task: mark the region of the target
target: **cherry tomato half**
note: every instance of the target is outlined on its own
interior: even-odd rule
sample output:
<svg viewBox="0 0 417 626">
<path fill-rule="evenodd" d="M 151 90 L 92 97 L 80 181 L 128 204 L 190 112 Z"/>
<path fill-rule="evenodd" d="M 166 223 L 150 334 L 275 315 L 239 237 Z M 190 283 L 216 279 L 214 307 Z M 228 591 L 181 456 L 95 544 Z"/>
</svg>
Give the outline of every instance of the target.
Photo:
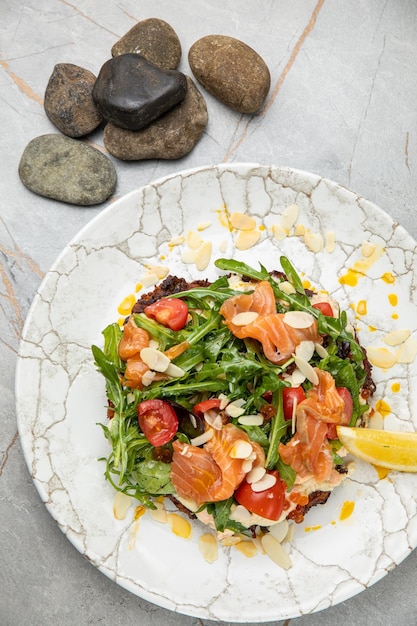
<svg viewBox="0 0 417 626">
<path fill-rule="evenodd" d="M 331 317 L 334 317 L 333 312 L 333 310 L 329 302 L 323 301 L 325 302 L 318 302 L 312 305 L 312 307 L 318 309 L 323 315 Z"/>
<path fill-rule="evenodd" d="M 282 482 L 277 471 L 273 470 L 268 472 L 276 477 L 276 483 L 270 488 L 260 492 L 254 492 L 251 485 L 245 479 L 235 492 L 234 496 L 237 502 L 253 513 L 260 516 L 274 521 L 278 520 L 282 513 L 284 507 L 285 497 L 285 483 Z"/>
<path fill-rule="evenodd" d="M 344 402 L 344 408 L 343 415 L 342 419 L 340 423 L 343 425 L 348 425 L 352 419 L 353 409 L 353 400 L 350 391 L 345 387 L 337 387 L 337 391 L 342 398 Z"/>
<path fill-rule="evenodd" d="M 292 420 L 293 407 L 295 400 L 298 406 L 306 397 L 304 390 L 301 386 L 297 387 L 285 387 L 283 390 L 283 406 L 284 416 L 285 420 Z"/>
<path fill-rule="evenodd" d="M 204 413 L 209 410 L 220 408 L 221 400 L 217 398 L 212 398 L 201 402 L 197 404 L 193 407 L 193 413 L 199 416 L 203 416 Z"/>
<path fill-rule="evenodd" d="M 158 399 L 146 400 L 138 404 L 138 415 L 139 425 L 144 435 L 153 446 L 158 447 L 168 443 L 174 436 L 178 429 L 178 419 L 175 410 L 168 402 Z"/>
<path fill-rule="evenodd" d="M 145 307 L 144 312 L 148 317 L 154 319 L 159 323 L 175 331 L 181 330 L 185 326 L 188 315 L 188 307 L 185 302 L 177 298 L 163 298 Z"/>
</svg>

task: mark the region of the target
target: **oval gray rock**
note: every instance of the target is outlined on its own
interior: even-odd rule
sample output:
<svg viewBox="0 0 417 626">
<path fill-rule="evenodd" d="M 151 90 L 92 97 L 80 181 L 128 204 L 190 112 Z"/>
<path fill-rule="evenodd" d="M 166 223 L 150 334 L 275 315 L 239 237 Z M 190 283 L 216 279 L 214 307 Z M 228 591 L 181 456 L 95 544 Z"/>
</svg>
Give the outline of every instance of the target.
<svg viewBox="0 0 417 626">
<path fill-rule="evenodd" d="M 208 121 L 207 107 L 203 97 L 190 77 L 187 77 L 187 94 L 183 101 L 157 120 L 142 130 L 134 132 L 119 128 L 112 124 L 107 124 L 104 131 L 104 144 L 108 151 L 116 157 L 125 160 L 164 159 L 178 159 L 189 153 L 198 141 L 206 128 Z"/>
<path fill-rule="evenodd" d="M 88 70 L 73 64 L 62 63 L 56 65 L 50 77 L 45 91 L 44 106 L 46 114 L 52 123 L 64 134 L 71 137 L 80 137 L 90 133 L 96 129 L 104 119 L 98 110 L 92 98 L 92 91 L 97 77 Z"/>
<path fill-rule="evenodd" d="M 19 175 L 22 182 L 29 190 L 39 195 L 75 205 L 88 206 L 99 204 L 105 201 L 114 191 L 117 178 L 113 163 L 104 154 L 80 141 L 57 134 L 50 134 L 37 137 L 30 141 L 23 152 L 19 165 Z"/>
<path fill-rule="evenodd" d="M 182 100 L 186 93 L 186 76 L 177 70 L 164 70 L 157 67 L 139 54 L 124 54 L 110 59 L 102 66 L 93 89 L 93 99 L 105 119 L 122 128 L 130 130 L 139 130 L 159 117 Z"/>
<path fill-rule="evenodd" d="M 134 53 L 139 54 L 147 59 L 147 60 L 164 69 L 177 69 L 181 59 L 182 51 L 180 40 L 172 27 L 166 22 L 157 18 L 149 18 L 138 23 L 134 26 L 117 42 L 112 47 L 111 52 L 113 57 L 128 53 Z"/>
<path fill-rule="evenodd" d="M 194 75 L 207 91 L 219 100 L 233 109 L 242 113 L 256 113 L 263 104 L 270 89 L 270 72 L 265 62 L 256 51 L 238 39 L 222 35 L 210 35 L 197 40 L 190 48 L 188 58 L 191 69 Z"/>
</svg>

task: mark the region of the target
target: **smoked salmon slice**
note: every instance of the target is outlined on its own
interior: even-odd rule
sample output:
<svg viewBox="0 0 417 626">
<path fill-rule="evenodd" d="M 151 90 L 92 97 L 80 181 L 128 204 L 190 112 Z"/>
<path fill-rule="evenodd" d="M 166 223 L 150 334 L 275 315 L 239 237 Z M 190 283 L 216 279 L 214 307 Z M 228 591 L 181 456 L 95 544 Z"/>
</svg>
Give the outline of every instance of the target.
<svg viewBox="0 0 417 626">
<path fill-rule="evenodd" d="M 349 417 L 344 411 L 344 401 L 337 391 L 334 380 L 330 373 L 316 368 L 314 369 L 320 381 L 309 390 L 306 398 L 296 407 L 296 432 L 290 441 L 285 445 L 280 442 L 278 450 L 283 461 L 292 467 L 297 474 L 297 481 L 301 482 L 313 477 L 318 484 L 328 480 L 331 484 L 338 484 L 342 479 L 340 473 L 335 470 L 330 446 L 327 435 L 329 423 L 345 424 Z"/>
<path fill-rule="evenodd" d="M 171 468 L 171 481 L 179 497 L 193 500 L 197 505 L 209 502 L 218 502 L 231 497 L 246 475 L 243 464 L 245 459 L 232 458 L 231 453 L 234 445 L 239 439 L 251 443 L 255 457 L 253 465 L 264 465 L 265 459 L 264 451 L 259 444 L 250 440 L 246 433 L 229 422 L 220 430 L 214 430 L 212 438 L 201 448 L 175 440 L 173 444 L 173 456 Z"/>
<path fill-rule="evenodd" d="M 306 328 L 295 328 L 285 323 L 285 315 L 276 312 L 275 296 L 271 284 L 266 281 L 260 281 L 252 294 L 245 294 L 234 296 L 224 302 L 220 310 L 230 331 L 239 339 L 252 338 L 260 342 L 266 358 L 273 363 L 279 365 L 285 363 L 292 355 L 299 344 L 305 340 L 321 343 L 322 339 L 318 332 L 317 322 L 312 316 L 311 325 Z M 232 322 L 238 313 L 254 312 L 258 314 L 255 320 L 247 324 L 239 325 Z"/>
</svg>

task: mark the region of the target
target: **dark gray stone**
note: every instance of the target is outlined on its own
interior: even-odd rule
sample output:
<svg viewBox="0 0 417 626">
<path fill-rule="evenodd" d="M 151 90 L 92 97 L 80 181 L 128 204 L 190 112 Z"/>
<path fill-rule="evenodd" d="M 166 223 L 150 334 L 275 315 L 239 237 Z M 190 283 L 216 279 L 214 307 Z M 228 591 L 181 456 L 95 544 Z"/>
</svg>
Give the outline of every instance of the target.
<svg viewBox="0 0 417 626">
<path fill-rule="evenodd" d="M 81 141 L 56 134 L 49 134 L 40 136 L 32 140 L 26 147 L 21 158 L 19 166 L 19 175 L 22 182 L 29 190 L 39 195 L 72 204 L 86 206 L 99 204 L 105 201 L 114 191 L 116 184 L 116 171 L 111 161 L 103 154 L 96 149 L 87 145 Z"/>
<path fill-rule="evenodd" d="M 256 113 L 263 104 L 270 89 L 270 73 L 268 67 L 258 53 L 246 44 L 239 40 L 231 37 L 220 35 L 209 35 L 196 41 L 189 50 L 188 60 L 193 74 L 206 90 L 219 100 L 233 109 L 242 113 Z"/>
<path fill-rule="evenodd" d="M 73 64 L 62 63 L 56 65 L 50 77 L 45 91 L 44 106 L 46 114 L 52 123 L 64 134 L 71 137 L 80 137 L 88 134 L 95 130 L 104 119 L 95 105 L 92 96 L 92 91 L 97 77 L 88 70 Z"/>
<path fill-rule="evenodd" d="M 101 69 L 93 89 L 93 97 L 96 104 L 105 119 L 122 128 L 129 130 L 139 130 L 155 120 L 181 101 L 185 97 L 187 84 L 185 75 L 175 70 L 165 70 L 157 67 L 139 54 L 124 54 L 113 58 L 106 62 Z"/>
<path fill-rule="evenodd" d="M 166 22 L 157 18 L 149 18 L 138 23 L 134 26 L 112 47 L 111 52 L 113 57 L 118 56 L 122 54 L 133 53 L 139 54 L 159 67 L 165 69 L 177 69 L 180 61 L 182 52 L 180 40 L 172 27 Z"/>
<path fill-rule="evenodd" d="M 205 100 L 193 82 L 191 78 L 187 77 L 188 88 L 186 97 L 167 113 L 145 128 L 135 132 L 122 129 L 111 124 L 107 124 L 104 131 L 104 144 L 108 151 L 116 157 L 125 160 L 162 159 L 178 159 L 189 153 L 201 137 L 208 122 L 208 115 Z"/>
</svg>

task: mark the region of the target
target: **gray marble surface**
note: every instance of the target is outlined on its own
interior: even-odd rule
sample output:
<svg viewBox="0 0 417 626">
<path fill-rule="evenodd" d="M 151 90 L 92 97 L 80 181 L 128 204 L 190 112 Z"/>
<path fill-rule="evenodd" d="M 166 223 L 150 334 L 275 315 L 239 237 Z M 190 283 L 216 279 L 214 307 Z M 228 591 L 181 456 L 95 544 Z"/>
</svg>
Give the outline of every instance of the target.
<svg viewBox="0 0 417 626">
<path fill-rule="evenodd" d="M 72 62 L 97 73 L 117 39 L 143 18 L 158 17 L 173 25 L 182 43 L 183 55 L 179 70 L 190 73 L 186 55 L 193 42 L 206 34 L 226 34 L 242 39 L 261 54 L 271 70 L 272 84 L 266 105 L 258 116 L 243 116 L 228 109 L 205 93 L 210 119 L 204 136 L 192 152 L 181 161 L 126 163 L 114 160 L 118 176 L 117 192 L 109 202 L 154 179 L 186 168 L 224 162 L 255 162 L 280 164 L 310 171 L 343 184 L 379 205 L 416 238 L 417 162 L 417 3 L 413 0 L 304 0 L 240 1 L 126 0 L 0 0 L 0 329 L 0 599 L 0 625 L 13 626 L 113 624 L 156 626 L 209 626 L 210 621 L 175 614 L 150 604 L 117 586 L 84 560 L 57 527 L 38 496 L 25 463 L 18 438 L 14 401 L 14 373 L 21 331 L 31 302 L 48 268 L 79 229 L 107 205 L 85 208 L 62 204 L 32 194 L 22 186 L 17 171 L 20 156 L 30 139 L 55 130 L 43 111 L 44 90 L 55 63 Z M 322 612 L 285 621 L 296 626 L 378 624 L 382 626 L 414 626 L 417 622 L 417 558 L 415 552 L 377 584 L 351 599 Z M 96 131 L 89 140 L 102 146 L 102 131 Z"/>
</svg>

